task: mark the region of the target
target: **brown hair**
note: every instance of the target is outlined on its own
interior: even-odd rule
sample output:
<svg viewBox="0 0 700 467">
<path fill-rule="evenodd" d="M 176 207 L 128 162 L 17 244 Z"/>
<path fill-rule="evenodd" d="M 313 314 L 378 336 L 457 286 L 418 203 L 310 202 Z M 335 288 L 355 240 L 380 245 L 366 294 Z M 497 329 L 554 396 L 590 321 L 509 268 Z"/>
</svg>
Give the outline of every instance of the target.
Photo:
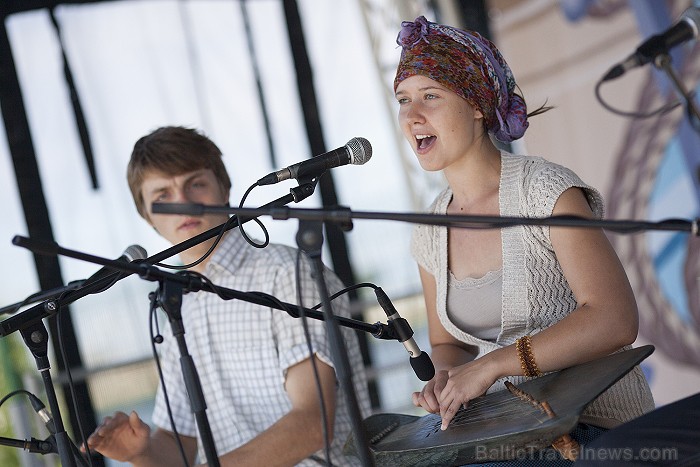
<svg viewBox="0 0 700 467">
<path fill-rule="evenodd" d="M 183 127 L 166 126 L 157 129 L 151 133 L 141 138 L 135 143 L 127 169 L 127 179 L 132 196 L 139 214 L 147 220 L 147 215 L 141 190 L 141 186 L 147 172 L 154 171 L 170 176 L 175 176 L 202 169 L 210 169 L 214 174 L 220 186 L 225 193 L 231 189 L 231 181 L 222 160 L 222 152 L 211 140 L 196 130 Z"/>
</svg>

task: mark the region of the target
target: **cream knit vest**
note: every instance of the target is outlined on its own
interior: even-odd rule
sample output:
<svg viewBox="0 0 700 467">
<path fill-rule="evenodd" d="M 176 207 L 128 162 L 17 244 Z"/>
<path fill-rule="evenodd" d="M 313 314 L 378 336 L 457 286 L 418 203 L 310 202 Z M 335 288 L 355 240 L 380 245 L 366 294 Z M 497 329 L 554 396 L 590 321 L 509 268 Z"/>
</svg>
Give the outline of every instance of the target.
<svg viewBox="0 0 700 467">
<path fill-rule="evenodd" d="M 479 339 L 458 329 L 449 319 L 446 308 L 448 263 L 447 231 L 445 227 L 418 225 L 414 230 L 411 247 L 412 253 L 418 264 L 435 277 L 437 288 L 437 310 L 439 318 L 446 330 L 456 338 L 479 349 L 478 358 L 491 351 L 514 343 L 517 338 L 527 334 L 535 334 L 560 320 L 577 308 L 576 301 L 565 279 L 550 242 L 548 226 L 517 226 L 502 229 L 503 285 L 501 331 L 495 343 Z M 555 204 L 561 194 L 570 187 L 579 187 L 583 190 L 595 215 L 601 219 L 604 213 L 603 201 L 599 192 L 586 184 L 571 170 L 537 157 L 516 156 L 503 151 L 499 194 L 500 216 L 545 217 L 551 215 Z M 647 382 L 638 365 L 586 408 L 583 415 L 620 422 L 625 422 L 654 409 L 654 402 Z M 430 212 L 444 215 L 453 194 L 448 186 L 431 205 Z M 505 389 L 502 379 L 490 388 L 489 392 Z M 524 377 L 508 377 L 514 384 L 523 381 Z"/>
</svg>

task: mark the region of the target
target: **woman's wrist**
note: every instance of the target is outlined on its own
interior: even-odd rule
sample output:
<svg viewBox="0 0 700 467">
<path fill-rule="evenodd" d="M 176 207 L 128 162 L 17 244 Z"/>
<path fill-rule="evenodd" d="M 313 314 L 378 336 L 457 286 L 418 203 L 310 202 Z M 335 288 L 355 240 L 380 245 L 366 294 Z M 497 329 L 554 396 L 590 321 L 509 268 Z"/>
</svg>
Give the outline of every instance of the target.
<svg viewBox="0 0 700 467">
<path fill-rule="evenodd" d="M 516 340 L 515 345 L 516 351 L 523 375 L 529 377 L 535 377 L 543 375 L 538 366 L 532 351 L 531 339 L 529 335 L 524 335 Z"/>
<path fill-rule="evenodd" d="M 514 344 L 509 346 L 500 348 L 489 353 L 481 358 L 488 359 L 488 368 L 494 379 L 494 381 L 504 377 L 520 375 L 522 371 L 519 360 L 516 347 Z"/>
</svg>

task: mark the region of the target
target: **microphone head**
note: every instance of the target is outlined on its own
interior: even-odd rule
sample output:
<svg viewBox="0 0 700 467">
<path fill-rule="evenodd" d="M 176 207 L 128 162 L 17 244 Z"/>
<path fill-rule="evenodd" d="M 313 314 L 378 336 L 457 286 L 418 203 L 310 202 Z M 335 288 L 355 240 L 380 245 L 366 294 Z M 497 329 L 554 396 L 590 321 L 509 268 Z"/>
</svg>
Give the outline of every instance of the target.
<svg viewBox="0 0 700 467">
<path fill-rule="evenodd" d="M 700 7 L 690 7 L 681 14 L 680 18 L 690 24 L 693 30 L 693 37 L 696 38 L 698 37 L 698 31 L 700 28 Z"/>
<path fill-rule="evenodd" d="M 421 352 L 418 356 L 410 359 L 410 363 L 415 373 L 420 380 L 425 381 L 430 381 L 435 375 L 435 369 L 433 364 L 429 356 L 426 352 Z"/>
<path fill-rule="evenodd" d="M 350 156 L 350 164 L 357 165 L 361 165 L 367 162 L 372 157 L 372 149 L 371 145 L 367 139 L 360 137 L 355 137 L 348 142 L 345 147 L 347 148 Z"/>
<path fill-rule="evenodd" d="M 123 256 L 130 262 L 137 260 L 142 260 L 147 258 L 147 252 L 142 246 L 134 244 L 127 247 L 123 253 Z"/>
</svg>

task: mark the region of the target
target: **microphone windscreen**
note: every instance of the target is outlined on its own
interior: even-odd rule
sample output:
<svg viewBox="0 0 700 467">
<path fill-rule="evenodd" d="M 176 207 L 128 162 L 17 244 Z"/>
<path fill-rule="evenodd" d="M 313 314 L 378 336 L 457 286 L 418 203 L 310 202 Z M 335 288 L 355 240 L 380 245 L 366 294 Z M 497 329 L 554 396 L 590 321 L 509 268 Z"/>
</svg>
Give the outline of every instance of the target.
<svg viewBox="0 0 700 467">
<path fill-rule="evenodd" d="M 367 139 L 360 137 L 355 137 L 349 141 L 346 145 L 350 155 L 350 164 L 357 165 L 361 165 L 367 162 L 372 157 L 372 149 L 371 145 Z"/>
<path fill-rule="evenodd" d="M 425 381 L 430 381 L 434 377 L 435 373 L 435 369 L 433 364 L 429 356 L 426 352 L 421 352 L 418 356 L 410 359 L 410 363 L 416 375 L 420 380 Z"/>
<path fill-rule="evenodd" d="M 126 248 L 123 254 L 130 263 L 136 260 L 142 260 L 147 258 L 147 253 L 145 249 L 140 245 L 134 244 Z"/>
</svg>

